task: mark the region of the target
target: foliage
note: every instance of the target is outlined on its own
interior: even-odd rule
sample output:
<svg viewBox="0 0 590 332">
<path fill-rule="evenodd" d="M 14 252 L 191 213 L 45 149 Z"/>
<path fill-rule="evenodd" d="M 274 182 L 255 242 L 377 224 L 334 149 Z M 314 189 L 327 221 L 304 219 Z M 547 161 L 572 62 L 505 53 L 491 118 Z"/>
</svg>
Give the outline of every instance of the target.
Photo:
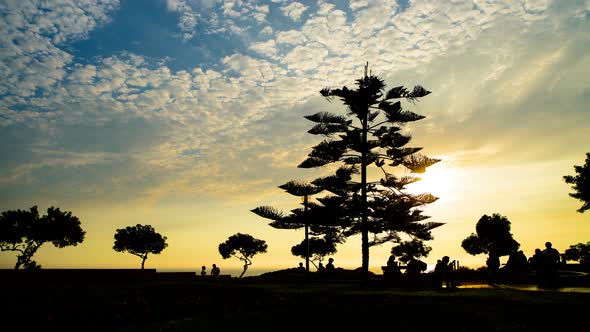
<svg viewBox="0 0 590 332">
<path fill-rule="evenodd" d="M 37 269 L 42 267 L 31 258 L 44 243 L 49 242 L 59 249 L 68 246 L 75 246 L 84 240 L 85 233 L 82 229 L 78 218 L 68 211 L 62 211 L 58 208 L 52 207 L 48 207 L 46 215 L 40 217 L 37 206 L 33 206 L 28 210 L 10 210 L 2 212 L 0 216 L 0 250 L 5 251 L 15 251 L 19 253 L 15 267 L 18 270 L 21 266 L 27 269 Z"/>
<path fill-rule="evenodd" d="M 321 112 L 304 117 L 317 124 L 308 131 L 312 134 L 326 136 L 324 140 L 315 146 L 299 167 L 304 168 L 318 167 L 337 162 L 344 163 L 333 176 L 318 179 L 312 183 L 338 196 L 341 204 L 340 211 L 345 211 L 344 215 L 336 215 L 346 237 L 361 234 L 362 248 L 362 271 L 366 276 L 369 265 L 369 247 L 389 242 L 401 242 L 400 232 L 414 239 L 427 240 L 433 239 L 430 230 L 443 224 L 422 222 L 430 217 L 423 215 L 419 207 L 434 202 L 437 198 L 429 194 L 413 195 L 405 192 L 406 186 L 419 180 L 413 173 L 422 173 L 430 166 L 440 161 L 417 153 L 423 148 L 405 146 L 411 141 L 411 136 L 403 132 L 403 124 L 420 120 L 425 117 L 403 109 L 400 101 L 394 99 L 405 99 L 412 103 L 431 93 L 418 85 L 411 91 L 402 86 L 386 90 L 384 81 L 377 76 L 366 74 L 369 68 L 365 67 L 365 75 L 356 81 L 357 89 L 350 89 L 345 86 L 340 89 L 325 88 L 319 92 L 329 100 L 335 97 L 340 99 L 348 111 L 345 116 L 326 112 Z M 367 167 L 373 165 L 383 172 L 383 178 L 373 182 L 367 180 Z M 402 166 L 406 171 L 405 175 L 394 175 L 388 167 Z M 352 176 L 360 173 L 360 181 L 353 181 Z"/>
<path fill-rule="evenodd" d="M 311 203 L 306 209 L 295 209 L 288 215 L 267 205 L 251 210 L 260 216 L 273 220 L 269 225 L 279 228 L 297 228 L 308 224 L 313 232 L 320 235 L 330 232 L 337 232 L 345 237 L 361 234 L 362 248 L 362 272 L 367 277 L 369 265 L 369 247 L 385 243 L 402 241 L 401 232 L 413 239 L 432 240 L 431 230 L 444 224 L 435 222 L 424 222 L 428 218 L 419 208 L 438 199 L 429 194 L 412 195 L 406 192 L 406 186 L 420 180 L 411 173 L 421 173 L 440 160 L 418 154 L 420 147 L 406 147 L 412 136 L 403 133 L 403 125 L 425 117 L 403 109 L 400 101 L 394 99 L 404 99 L 412 103 L 431 93 L 418 85 L 411 91 L 402 86 L 386 90 L 384 81 L 376 76 L 367 74 L 367 66 L 364 76 L 356 81 L 357 88 L 323 89 L 319 92 L 329 100 L 335 97 L 339 98 L 349 111 L 345 116 L 327 112 L 321 112 L 304 117 L 316 124 L 307 132 L 327 137 L 313 148 L 307 158 L 297 167 L 304 168 L 314 168 L 337 162 L 341 163 L 335 174 L 316 179 L 304 187 L 317 193 L 324 190 L 330 193 L 326 196 L 317 199 L 318 203 Z M 374 182 L 367 181 L 367 167 L 372 165 L 380 169 L 384 178 Z M 401 166 L 407 171 L 402 175 L 394 175 L 389 168 Z M 291 193 L 297 195 L 296 190 L 286 190 Z"/>
<path fill-rule="evenodd" d="M 507 255 L 514 251 L 518 250 L 520 245 L 513 237 L 511 233 L 511 223 L 506 217 L 494 212 L 493 216 L 484 215 L 479 219 L 476 225 L 476 234 L 472 234 L 463 240 L 461 245 L 464 250 L 471 255 L 486 254 L 494 255 L 498 257 Z"/>
<path fill-rule="evenodd" d="M 581 243 L 577 243 L 579 244 L 572 245 L 564 251 L 563 258 L 567 261 L 578 261 L 582 265 L 586 265 L 584 266 L 590 267 L 590 242 L 585 243 L 587 244 Z"/>
<path fill-rule="evenodd" d="M 223 259 L 227 259 L 233 256 L 244 262 L 244 269 L 239 278 L 243 276 L 247 270 L 249 265 L 252 265 L 251 258 L 260 253 L 265 253 L 267 250 L 267 246 L 266 241 L 254 238 L 254 237 L 248 234 L 236 233 L 228 238 L 224 243 L 219 244 L 218 250 Z"/>
<path fill-rule="evenodd" d="M 264 218 L 271 219 L 270 226 L 280 229 L 297 229 L 303 227 L 305 228 L 305 237 L 300 245 L 304 247 L 296 249 L 301 255 L 293 253 L 294 255 L 303 257 L 306 261 L 306 270 L 309 270 L 310 254 L 316 256 L 310 261 L 315 265 L 314 260 L 321 260 L 322 256 L 315 255 L 316 250 L 322 250 L 318 248 L 308 248 L 308 245 L 317 245 L 321 240 L 326 244 L 334 246 L 333 251 L 336 252 L 335 244 L 343 242 L 343 237 L 338 232 L 338 223 L 339 218 L 335 215 L 342 215 L 341 202 L 338 197 L 325 197 L 317 199 L 320 204 L 309 200 L 311 196 L 320 193 L 323 189 L 319 186 L 314 184 L 296 180 L 292 180 L 278 187 L 295 196 L 301 197 L 303 201 L 302 207 L 291 210 L 291 213 L 287 215 L 283 212 L 271 206 L 260 206 L 250 211 Z M 310 241 L 309 235 L 316 237 Z"/>
<path fill-rule="evenodd" d="M 337 238 L 333 236 L 327 236 L 323 238 L 315 237 L 309 238 L 308 241 L 304 240 L 299 244 L 296 245 L 291 248 L 291 253 L 295 256 L 301 257 L 305 259 L 308 254 L 307 248 L 309 243 L 309 251 L 310 261 L 317 267 L 316 262 L 322 262 L 325 256 L 332 255 L 337 252 L 336 244 L 339 243 Z"/>
<path fill-rule="evenodd" d="M 418 239 L 414 239 L 410 241 L 406 241 L 402 242 L 395 246 L 391 250 L 391 254 L 399 258 L 399 262 L 400 261 L 406 264 L 414 259 L 418 259 L 422 257 L 427 257 L 432 249 L 431 247 L 425 245 L 424 242 Z"/>
<path fill-rule="evenodd" d="M 590 153 L 586 153 L 586 158 L 584 166 L 574 166 L 574 169 L 577 174 L 576 176 L 568 175 L 563 177 L 564 181 L 569 184 L 571 184 L 572 188 L 575 192 L 568 195 L 579 200 L 583 202 L 583 205 L 576 211 L 582 213 L 590 209 Z"/>
<path fill-rule="evenodd" d="M 142 259 L 141 268 L 144 269 L 144 264 L 148 257 L 148 254 L 159 254 L 169 245 L 165 242 L 167 238 L 156 232 L 154 228 L 150 225 L 144 225 L 138 224 L 134 226 L 128 226 L 123 229 L 117 229 L 114 236 L 115 240 L 113 249 L 118 252 L 126 252 L 139 257 Z"/>
</svg>

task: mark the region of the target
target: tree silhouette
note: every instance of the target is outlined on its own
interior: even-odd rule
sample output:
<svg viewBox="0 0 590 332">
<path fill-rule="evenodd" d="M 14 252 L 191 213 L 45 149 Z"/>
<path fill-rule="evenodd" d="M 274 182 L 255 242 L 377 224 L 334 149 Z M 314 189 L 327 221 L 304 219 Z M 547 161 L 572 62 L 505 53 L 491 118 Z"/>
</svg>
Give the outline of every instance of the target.
<svg viewBox="0 0 590 332">
<path fill-rule="evenodd" d="M 36 205 L 27 210 L 10 210 L 3 212 L 0 216 L 0 250 L 5 251 L 15 251 L 20 253 L 17 257 L 17 261 L 14 268 L 18 270 L 21 266 L 27 269 L 36 269 L 42 267 L 31 259 L 38 249 L 46 242 L 51 242 L 55 247 L 60 248 L 68 246 L 75 246 L 84 240 L 85 232 L 81 229 L 79 219 L 68 211 L 62 211 L 58 208 L 52 207 L 48 207 L 46 215 L 40 217 Z"/>
<path fill-rule="evenodd" d="M 314 263 L 316 262 L 321 263 L 325 256 L 332 255 L 337 252 L 336 244 L 339 243 L 337 238 L 334 236 L 327 236 L 324 238 L 314 237 L 306 240 L 304 239 L 301 243 L 296 245 L 291 248 L 291 253 L 295 256 L 301 257 L 305 259 L 309 259 L 316 268 L 319 266 Z"/>
<path fill-rule="evenodd" d="M 399 262 L 400 261 L 406 264 L 414 259 L 418 259 L 422 257 L 427 257 L 432 249 L 431 247 L 425 245 L 424 242 L 418 239 L 414 239 L 410 241 L 406 241 L 402 242 L 395 246 L 391 250 L 391 254 L 399 258 Z"/>
<path fill-rule="evenodd" d="M 326 112 L 321 112 L 304 117 L 317 124 L 307 132 L 328 137 L 313 148 L 307 159 L 297 167 L 306 168 L 318 167 L 337 162 L 342 162 L 346 165 L 340 168 L 335 176 L 317 180 L 313 183 L 341 197 L 344 210 L 349 214 L 340 220 L 340 226 L 346 228 L 346 236 L 361 234 L 362 268 L 364 279 L 368 278 L 369 262 L 369 247 L 391 241 L 396 242 L 402 241 L 398 233 L 405 233 L 411 237 L 426 240 L 432 239 L 430 230 L 443 224 L 441 223 L 419 223 L 430 217 L 421 214 L 417 207 L 434 202 L 437 198 L 429 194 L 413 195 L 404 192 L 405 186 L 420 179 L 412 175 L 396 176 L 389 172 L 386 166 L 393 167 L 402 166 L 411 173 L 423 173 L 427 168 L 441 160 L 418 154 L 422 147 L 405 147 L 412 137 L 402 133 L 402 126 L 407 123 L 423 119 L 424 116 L 402 109 L 400 101 L 392 102 L 396 99 L 405 99 L 412 103 L 431 93 L 420 86 L 415 86 L 411 92 L 402 86 L 395 87 L 386 91 L 384 81 L 378 77 L 368 73 L 368 64 L 364 76 L 356 81 L 357 89 L 353 90 L 345 86 L 341 89 L 323 89 L 319 92 L 329 100 L 337 96 L 346 106 L 348 113 L 344 116 Z M 376 165 L 385 175 L 380 181 L 370 182 L 367 178 L 367 168 L 371 165 Z M 360 165 L 360 183 L 342 179 L 359 173 Z M 369 241 L 369 233 L 374 234 Z"/>
<path fill-rule="evenodd" d="M 336 227 L 340 218 L 336 217 L 335 212 L 339 209 L 341 202 L 337 201 L 338 198 L 330 197 L 318 198 L 319 204 L 309 200 L 311 196 L 319 193 L 323 190 L 322 187 L 302 181 L 292 180 L 278 187 L 293 195 L 302 198 L 302 203 L 303 207 L 294 209 L 287 215 L 282 211 L 270 206 L 260 206 L 250 211 L 264 218 L 272 220 L 269 225 L 278 229 L 297 229 L 303 227 L 305 228 L 305 236 L 302 243 L 305 247 L 301 249 L 306 262 L 306 272 L 309 272 L 309 267 L 310 257 L 315 249 L 309 248 L 312 243 L 309 238 L 310 234 L 315 237 L 324 236 L 324 241 L 334 244 L 343 242 L 337 233 Z"/>
<path fill-rule="evenodd" d="M 590 242 L 585 243 L 579 243 L 575 245 L 571 245 L 568 249 L 566 249 L 563 255 L 563 259 L 566 261 L 577 261 L 587 269 L 590 269 Z"/>
<path fill-rule="evenodd" d="M 466 252 L 472 255 L 485 254 L 489 254 L 489 256 L 499 257 L 507 255 L 517 250 L 520 245 L 513 237 L 510 231 L 511 227 L 510 221 L 504 216 L 494 212 L 493 216 L 484 215 L 479 219 L 476 225 L 476 234 L 472 234 L 463 240 L 461 246 Z"/>
<path fill-rule="evenodd" d="M 252 263 L 251 258 L 259 253 L 265 253 L 267 249 L 266 241 L 255 238 L 248 234 L 236 233 L 228 238 L 224 243 L 219 244 L 218 250 L 224 260 L 233 256 L 244 262 L 243 270 L 239 277 L 240 278 L 244 275 L 248 268 Z"/>
<path fill-rule="evenodd" d="M 585 164 L 581 166 L 574 165 L 574 169 L 577 174 L 576 176 L 568 175 L 563 177 L 564 181 L 572 186 L 572 188 L 575 192 L 568 195 L 579 200 L 583 202 L 583 205 L 576 212 L 584 213 L 585 211 L 590 209 L 590 153 L 586 153 L 586 157 Z"/>
<path fill-rule="evenodd" d="M 118 252 L 126 252 L 139 257 L 142 259 L 141 268 L 143 271 L 145 262 L 148 258 L 148 254 L 159 254 L 169 245 L 165 242 L 167 238 L 156 232 L 151 225 L 144 225 L 138 224 L 135 226 L 128 226 L 123 229 L 117 229 L 114 236 L 115 240 L 113 249 Z"/>
</svg>

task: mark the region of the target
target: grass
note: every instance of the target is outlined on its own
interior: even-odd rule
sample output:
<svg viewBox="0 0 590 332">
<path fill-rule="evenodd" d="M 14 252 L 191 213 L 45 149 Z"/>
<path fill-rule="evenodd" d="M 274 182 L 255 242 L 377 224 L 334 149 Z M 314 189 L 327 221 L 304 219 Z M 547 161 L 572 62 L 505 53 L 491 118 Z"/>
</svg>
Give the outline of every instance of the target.
<svg viewBox="0 0 590 332">
<path fill-rule="evenodd" d="M 306 282 L 302 279 L 272 280 L 252 277 L 243 279 L 213 280 L 150 280 L 109 282 L 73 280 L 36 281 L 3 283 L 0 290 L 3 295 L 2 321 L 4 326 L 15 324 L 22 329 L 132 331 L 177 331 L 209 329 L 224 331 L 232 328 L 264 330 L 298 329 L 313 330 L 338 329 L 349 330 L 356 326 L 366 329 L 416 331 L 435 329 L 453 331 L 518 331 L 560 329 L 586 325 L 590 293 L 535 292 L 501 288 L 496 289 L 408 290 L 388 287 L 377 281 L 363 288 L 358 281 L 318 282 Z"/>
</svg>

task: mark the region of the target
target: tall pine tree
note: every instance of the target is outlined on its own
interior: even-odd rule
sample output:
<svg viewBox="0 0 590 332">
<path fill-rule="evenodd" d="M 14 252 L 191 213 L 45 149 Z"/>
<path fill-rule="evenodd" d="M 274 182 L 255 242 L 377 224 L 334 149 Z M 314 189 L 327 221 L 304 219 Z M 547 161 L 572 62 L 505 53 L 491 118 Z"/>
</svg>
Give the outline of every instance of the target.
<svg viewBox="0 0 590 332">
<path fill-rule="evenodd" d="M 386 91 L 384 81 L 378 77 L 368 73 L 368 64 L 364 76 L 356 81 L 357 88 L 323 89 L 320 93 L 329 100 L 335 97 L 339 98 L 346 107 L 347 115 L 339 115 L 327 112 L 316 113 L 305 118 L 317 124 L 307 132 L 312 134 L 326 136 L 324 140 L 313 148 L 307 159 L 298 166 L 304 168 L 320 167 L 335 162 L 343 162 L 348 168 L 356 171 L 360 166 L 360 180 L 349 185 L 346 199 L 352 219 L 346 233 L 348 236 L 360 233 L 362 242 L 362 273 L 368 277 L 369 261 L 369 247 L 391 241 L 400 242 L 400 231 L 417 240 L 432 240 L 430 230 L 443 224 L 423 221 L 427 218 L 418 207 L 434 202 L 437 198 L 429 194 L 412 195 L 404 191 L 405 186 L 420 179 L 411 174 L 396 176 L 388 169 L 401 166 L 413 173 L 424 173 L 426 168 L 440 161 L 417 153 L 423 148 L 417 147 L 406 147 L 412 136 L 402 133 L 402 127 L 405 123 L 421 120 L 424 116 L 402 109 L 400 98 L 412 103 L 431 93 L 418 85 L 411 91 L 400 85 Z M 381 169 L 384 176 L 378 181 L 372 182 L 367 179 L 367 168 L 372 165 Z M 315 184 L 332 191 L 325 181 L 316 181 Z M 369 241 L 369 233 L 373 233 L 373 239 Z M 337 191 L 341 191 L 342 186 L 338 186 Z"/>
<path fill-rule="evenodd" d="M 364 76 L 356 81 L 358 87 L 353 90 L 345 86 L 341 89 L 323 89 L 319 92 L 329 100 L 337 96 L 347 108 L 346 116 L 327 112 L 321 112 L 304 117 L 316 124 L 307 132 L 327 137 L 313 148 L 307 158 L 297 167 L 304 168 L 314 168 L 338 162 L 342 163 L 335 173 L 295 187 L 301 189 L 307 188 L 317 193 L 324 190 L 330 193 L 304 210 L 296 209 L 288 216 L 269 206 L 260 207 L 253 210 L 256 214 L 273 220 L 271 226 L 279 228 L 292 228 L 304 225 L 314 225 L 318 234 L 327 234 L 336 231 L 346 237 L 360 234 L 362 241 L 362 270 L 365 281 L 368 276 L 370 247 L 388 242 L 402 242 L 401 232 L 416 241 L 432 240 L 431 230 L 444 224 L 436 222 L 425 222 L 429 217 L 422 214 L 420 207 L 438 200 L 428 193 L 415 195 L 405 192 L 406 186 L 421 179 L 412 174 L 425 172 L 426 168 L 440 161 L 420 154 L 421 147 L 406 147 L 412 137 L 402 133 L 402 126 L 407 123 L 423 119 L 421 115 L 402 109 L 401 102 L 395 99 L 404 99 L 412 103 L 431 93 L 418 85 L 411 91 L 401 86 L 386 91 L 384 81 L 378 77 L 368 73 L 366 66 Z M 384 177 L 375 181 L 368 181 L 367 170 L 371 166 L 379 168 Z M 405 174 L 395 175 L 389 170 L 399 166 L 408 170 Z M 294 195 L 294 190 L 286 190 Z"/>
</svg>

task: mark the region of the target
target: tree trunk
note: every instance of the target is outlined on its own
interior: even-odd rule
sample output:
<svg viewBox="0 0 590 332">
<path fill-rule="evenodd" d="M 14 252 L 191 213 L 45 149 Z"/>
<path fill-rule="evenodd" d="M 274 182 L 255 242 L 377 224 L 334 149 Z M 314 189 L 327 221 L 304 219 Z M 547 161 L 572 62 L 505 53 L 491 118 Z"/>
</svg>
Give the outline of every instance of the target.
<svg viewBox="0 0 590 332">
<path fill-rule="evenodd" d="M 141 269 L 144 270 L 144 266 L 145 262 L 146 261 L 148 257 L 147 254 L 146 255 L 142 257 Z"/>
<path fill-rule="evenodd" d="M 368 233 L 368 221 L 367 188 L 367 149 L 368 115 L 368 104 L 367 109 L 364 113 L 362 120 L 361 118 L 362 125 L 361 148 L 362 149 L 361 156 L 361 219 L 361 229 L 362 251 L 362 268 L 361 270 L 362 274 L 361 278 L 363 283 L 368 281 L 369 256 Z"/>
<path fill-rule="evenodd" d="M 31 259 L 38 249 L 43 243 L 41 243 L 35 242 L 31 240 L 27 240 L 24 250 L 16 250 L 22 253 L 20 254 L 22 255 L 17 256 L 17 261 L 15 267 L 16 271 L 17 270 L 22 266 L 26 267 L 27 264 Z"/>
<path fill-rule="evenodd" d="M 309 220 L 307 219 L 308 201 L 308 196 L 304 196 L 304 209 L 306 217 L 305 226 L 305 232 L 306 252 L 306 278 L 309 274 L 309 253 L 310 249 L 309 240 Z"/>
<path fill-rule="evenodd" d="M 17 260 L 14 268 L 16 270 L 18 270 L 23 263 L 22 258 L 22 256 L 17 256 Z"/>
<path fill-rule="evenodd" d="M 243 271 L 240 275 L 239 278 L 242 278 L 243 274 L 244 275 L 248 268 L 248 264 L 245 264 L 244 267 Z"/>
</svg>

